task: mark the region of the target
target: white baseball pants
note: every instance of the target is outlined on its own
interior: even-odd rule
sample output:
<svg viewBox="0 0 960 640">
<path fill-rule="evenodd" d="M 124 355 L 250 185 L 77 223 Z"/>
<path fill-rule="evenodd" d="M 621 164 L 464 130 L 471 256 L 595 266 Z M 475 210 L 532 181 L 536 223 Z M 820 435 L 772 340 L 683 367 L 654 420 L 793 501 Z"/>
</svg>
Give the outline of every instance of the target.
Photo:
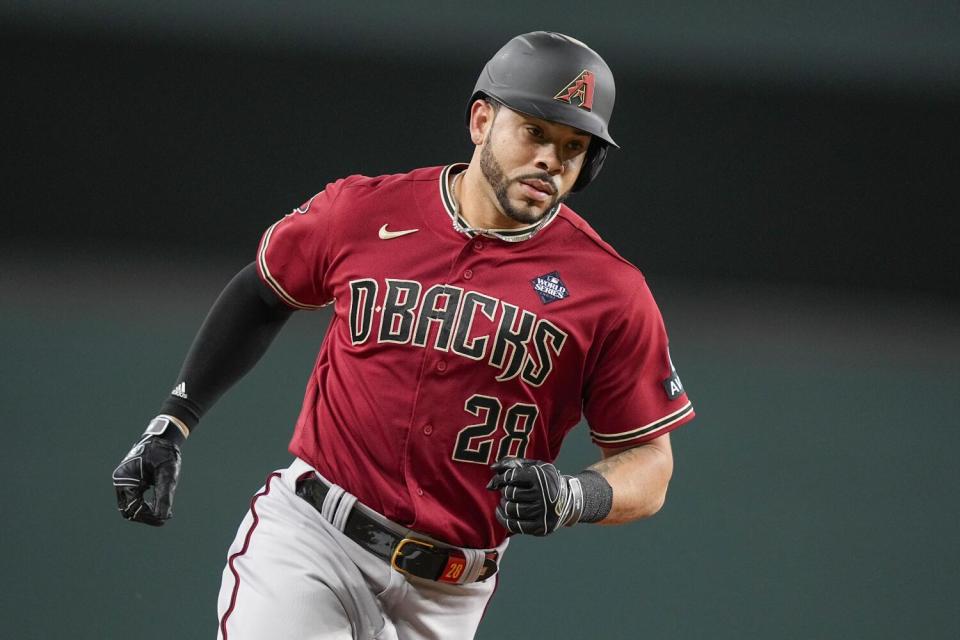
<svg viewBox="0 0 960 640">
<path fill-rule="evenodd" d="M 404 575 L 348 538 L 295 493 L 296 479 L 313 469 L 299 458 L 288 468 L 273 473 L 251 501 L 251 506 L 229 550 L 218 601 L 218 640 L 290 640 L 349 639 L 444 640 L 473 637 L 495 586 L 496 579 L 457 586 Z"/>
</svg>

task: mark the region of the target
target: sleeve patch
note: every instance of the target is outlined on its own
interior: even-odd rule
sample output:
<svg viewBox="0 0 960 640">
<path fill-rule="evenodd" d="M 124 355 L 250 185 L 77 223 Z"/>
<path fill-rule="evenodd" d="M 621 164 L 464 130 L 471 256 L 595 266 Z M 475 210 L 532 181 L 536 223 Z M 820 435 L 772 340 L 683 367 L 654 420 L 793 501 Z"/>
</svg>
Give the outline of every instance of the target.
<svg viewBox="0 0 960 640">
<path fill-rule="evenodd" d="M 673 370 L 671 376 L 662 382 L 662 384 L 667 395 L 670 400 L 675 400 L 681 396 L 684 392 L 684 389 L 682 384 L 675 369 Z"/>
</svg>

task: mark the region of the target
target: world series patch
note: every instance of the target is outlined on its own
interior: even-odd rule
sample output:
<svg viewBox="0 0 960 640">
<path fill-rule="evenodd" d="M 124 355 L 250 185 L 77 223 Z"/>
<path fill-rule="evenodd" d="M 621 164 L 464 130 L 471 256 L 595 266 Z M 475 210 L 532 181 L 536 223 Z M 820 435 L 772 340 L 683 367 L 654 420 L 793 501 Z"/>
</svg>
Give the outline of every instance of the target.
<svg viewBox="0 0 960 640">
<path fill-rule="evenodd" d="M 565 298 L 569 296 L 569 292 L 559 275 L 559 271 L 555 271 L 532 279 L 531 283 L 535 291 L 543 304 L 548 304 Z"/>
</svg>

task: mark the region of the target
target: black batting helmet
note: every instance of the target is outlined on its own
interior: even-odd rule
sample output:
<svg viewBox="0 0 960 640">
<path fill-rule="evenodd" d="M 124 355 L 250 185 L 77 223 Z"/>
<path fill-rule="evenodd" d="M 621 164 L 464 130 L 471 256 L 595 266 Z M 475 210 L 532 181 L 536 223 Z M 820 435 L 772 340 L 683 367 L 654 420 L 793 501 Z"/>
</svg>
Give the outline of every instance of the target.
<svg viewBox="0 0 960 640">
<path fill-rule="evenodd" d="M 514 37 L 488 61 L 479 77 L 468 105 L 467 120 L 473 101 L 488 96 L 515 111 L 579 129 L 593 135 L 584 165 L 572 190 L 579 191 L 594 179 L 602 167 L 609 146 L 618 146 L 608 132 L 615 99 L 615 86 L 612 72 L 600 56 L 580 41 L 559 33 L 537 31 Z"/>
</svg>

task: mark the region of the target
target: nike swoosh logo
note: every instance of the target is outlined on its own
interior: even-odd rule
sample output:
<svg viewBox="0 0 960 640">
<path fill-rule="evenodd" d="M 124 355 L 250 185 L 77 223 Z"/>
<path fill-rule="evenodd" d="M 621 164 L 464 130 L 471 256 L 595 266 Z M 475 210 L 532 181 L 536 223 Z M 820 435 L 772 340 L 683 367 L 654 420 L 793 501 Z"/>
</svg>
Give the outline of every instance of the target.
<svg viewBox="0 0 960 640">
<path fill-rule="evenodd" d="M 412 229 L 397 231 L 387 231 L 387 224 L 384 224 L 379 230 L 378 235 L 380 239 L 385 240 L 396 238 L 417 232 L 420 229 Z"/>
</svg>

